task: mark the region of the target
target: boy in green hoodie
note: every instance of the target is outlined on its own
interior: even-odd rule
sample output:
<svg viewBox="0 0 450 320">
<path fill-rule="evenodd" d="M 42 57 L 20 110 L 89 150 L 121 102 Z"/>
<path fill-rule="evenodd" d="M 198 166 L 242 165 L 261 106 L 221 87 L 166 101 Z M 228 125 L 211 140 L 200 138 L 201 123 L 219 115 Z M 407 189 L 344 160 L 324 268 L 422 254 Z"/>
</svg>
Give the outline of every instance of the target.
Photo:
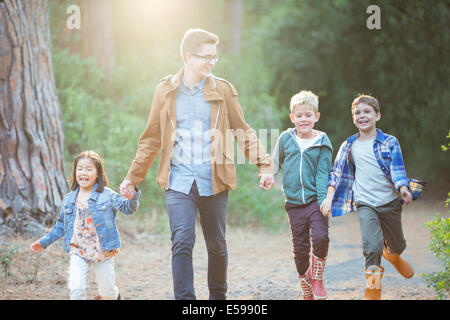
<svg viewBox="0 0 450 320">
<path fill-rule="evenodd" d="M 313 129 L 320 116 L 318 109 L 318 97 L 310 91 L 302 90 L 291 98 L 290 107 L 291 113 L 290 118 L 295 127 L 286 130 L 279 136 L 273 155 L 275 174 L 282 168 L 283 172 L 283 189 L 285 197 L 285 206 L 289 219 L 292 233 L 294 258 L 299 278 L 304 300 L 327 299 L 327 293 L 323 283 L 323 274 L 329 245 L 328 230 L 328 217 L 323 215 L 320 210 L 320 206 L 326 197 L 328 178 L 332 162 L 332 145 L 326 133 Z M 310 264 L 310 237 L 312 241 L 312 256 Z"/>
</svg>

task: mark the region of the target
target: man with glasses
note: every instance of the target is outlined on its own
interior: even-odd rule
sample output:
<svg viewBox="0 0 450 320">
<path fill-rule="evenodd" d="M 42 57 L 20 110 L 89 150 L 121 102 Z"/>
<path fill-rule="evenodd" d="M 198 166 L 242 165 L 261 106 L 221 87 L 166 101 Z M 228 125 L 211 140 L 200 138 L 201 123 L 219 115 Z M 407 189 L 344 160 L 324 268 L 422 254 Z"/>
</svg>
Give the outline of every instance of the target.
<svg viewBox="0 0 450 320">
<path fill-rule="evenodd" d="M 225 80 L 214 76 L 211 71 L 218 59 L 216 48 L 219 41 L 218 36 L 202 29 L 189 29 L 185 34 L 180 47 L 184 65 L 176 74 L 163 78 L 155 90 L 147 126 L 140 138 L 137 152 L 126 177 L 120 186 L 121 193 L 128 198 L 132 197 L 136 186 L 143 181 L 159 150 L 161 150 L 157 179 L 157 184 L 164 189 L 170 224 L 172 245 L 172 272 L 175 298 L 183 300 L 196 299 L 193 283 L 193 273 L 192 253 L 195 240 L 195 226 L 197 211 L 199 212 L 201 225 L 208 253 L 208 283 L 210 299 L 226 299 L 228 254 L 225 236 L 228 191 L 236 189 L 233 136 L 250 162 L 258 166 L 261 187 L 267 190 L 274 184 L 271 156 L 267 154 L 257 138 L 256 133 L 246 122 L 238 98 L 238 93 L 232 84 Z"/>
</svg>

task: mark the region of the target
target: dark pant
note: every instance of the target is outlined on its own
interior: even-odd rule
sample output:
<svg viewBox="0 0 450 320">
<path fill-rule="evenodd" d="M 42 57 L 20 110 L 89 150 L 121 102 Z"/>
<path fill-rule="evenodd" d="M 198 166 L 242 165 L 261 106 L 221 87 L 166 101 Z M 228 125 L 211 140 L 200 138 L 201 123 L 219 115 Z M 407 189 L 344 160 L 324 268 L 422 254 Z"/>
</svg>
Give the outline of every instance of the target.
<svg viewBox="0 0 450 320">
<path fill-rule="evenodd" d="M 328 231 L 328 217 L 324 217 L 320 211 L 317 201 L 312 202 L 312 203 L 302 206 L 286 202 L 285 207 L 289 218 L 293 241 L 293 250 L 296 267 L 298 274 L 301 275 L 305 274 L 309 267 L 310 251 L 311 246 L 310 239 L 312 239 L 313 253 L 317 258 L 325 258 L 328 253 L 329 242 Z"/>
<path fill-rule="evenodd" d="M 200 214 L 200 221 L 208 253 L 208 283 L 210 299 L 226 299 L 228 254 L 225 237 L 226 225 L 226 214 L 228 198 L 228 191 L 205 197 L 199 195 L 195 181 L 188 195 L 170 189 L 165 193 L 170 223 L 172 246 L 172 273 L 175 299 L 180 300 L 196 299 L 193 283 L 194 277 L 192 258 L 192 253 L 195 241 L 195 228 L 197 209 Z"/>
<path fill-rule="evenodd" d="M 365 259 L 365 266 L 366 268 L 372 265 L 380 266 L 383 248 L 386 246 L 390 252 L 400 255 L 406 247 L 406 242 L 403 234 L 401 220 L 401 213 L 402 209 L 400 199 L 396 199 L 382 206 L 376 207 L 360 202 L 356 202 L 358 217 L 360 224 L 363 252 Z"/>
</svg>

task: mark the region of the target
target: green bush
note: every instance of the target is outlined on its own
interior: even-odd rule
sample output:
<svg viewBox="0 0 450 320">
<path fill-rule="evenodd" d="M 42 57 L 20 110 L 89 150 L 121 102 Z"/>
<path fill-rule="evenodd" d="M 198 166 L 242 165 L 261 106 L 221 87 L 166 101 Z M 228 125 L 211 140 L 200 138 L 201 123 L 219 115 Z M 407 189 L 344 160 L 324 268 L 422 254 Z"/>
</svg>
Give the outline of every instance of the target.
<svg viewBox="0 0 450 320">
<path fill-rule="evenodd" d="M 0 247 L 0 260 L 2 268 L 2 271 L 4 275 L 4 281 L 6 281 L 7 277 L 12 275 L 11 270 L 12 263 L 15 257 L 17 256 L 18 250 L 17 246 L 9 246 L 9 245 L 4 247 Z"/>
<path fill-rule="evenodd" d="M 66 50 L 53 48 L 53 61 L 57 91 L 61 109 L 64 135 L 64 153 L 66 177 L 70 178 L 74 159 L 79 152 L 86 150 L 94 150 L 102 156 L 111 187 L 117 191 L 120 183 L 125 176 L 136 151 L 138 138 L 145 127 L 152 94 L 154 88 L 147 84 L 153 80 L 148 79 L 139 83 L 140 78 L 132 78 L 133 69 L 127 65 L 119 67 L 115 70 L 120 76 L 113 78 L 112 82 L 107 81 L 92 59 L 84 59 L 76 54 L 71 54 Z M 157 162 L 141 186 L 143 193 L 149 195 L 141 198 L 141 208 L 147 208 L 151 205 L 160 208 L 164 205 L 161 192 L 154 184 Z M 135 85 L 129 87 L 129 91 L 116 89 L 124 86 L 124 79 L 133 79 L 127 81 Z"/>
<path fill-rule="evenodd" d="M 437 213 L 434 220 L 425 223 L 425 227 L 431 232 L 431 239 L 429 247 L 436 257 L 443 262 L 445 270 L 421 275 L 426 279 L 428 286 L 432 286 L 436 291 L 438 299 L 444 299 L 448 297 L 450 284 L 449 280 L 450 272 L 450 248 L 449 244 L 450 236 L 450 218 L 445 219 Z M 449 192 L 444 206 L 448 209 L 450 201 L 450 192 Z M 443 145 L 440 147 L 444 151 L 450 150 L 450 149 Z M 447 137 L 450 138 L 450 131 Z M 450 144 L 448 144 L 449 148 Z"/>
<path fill-rule="evenodd" d="M 277 108 L 275 98 L 269 94 L 270 75 L 264 65 L 260 63 L 262 53 L 259 46 L 249 40 L 243 49 L 243 54 L 239 56 L 224 56 L 212 72 L 232 82 L 239 94 L 239 101 L 242 107 L 246 121 L 255 130 L 267 152 L 271 154 L 272 143 L 278 136 L 272 137 L 270 129 L 278 129 L 281 133 L 283 117 L 288 117 L 289 111 L 289 105 L 284 106 L 284 113 Z M 273 232 L 281 230 L 285 225 L 284 197 L 282 191 L 274 186 L 270 191 L 265 191 L 259 187 L 258 169 L 255 165 L 251 164 L 245 159 L 245 164 L 236 163 L 237 186 L 235 191 L 229 193 L 228 219 L 231 224 L 242 226 L 262 227 Z M 268 130 L 266 144 L 259 134 L 261 129 Z M 244 159 L 241 151 L 235 146 L 235 155 L 241 154 L 239 159 Z"/>
<path fill-rule="evenodd" d="M 450 273 L 450 248 L 449 244 L 450 236 L 450 218 L 443 218 L 437 213 L 434 220 L 430 221 L 425 224 L 431 235 L 431 239 L 429 247 L 438 259 L 443 262 L 444 270 L 423 275 L 427 282 L 429 287 L 433 287 L 437 294 L 437 299 L 444 299 L 448 298 L 449 294 L 450 283 L 449 279 Z M 447 200 L 447 204 L 450 198 L 450 192 Z"/>
</svg>

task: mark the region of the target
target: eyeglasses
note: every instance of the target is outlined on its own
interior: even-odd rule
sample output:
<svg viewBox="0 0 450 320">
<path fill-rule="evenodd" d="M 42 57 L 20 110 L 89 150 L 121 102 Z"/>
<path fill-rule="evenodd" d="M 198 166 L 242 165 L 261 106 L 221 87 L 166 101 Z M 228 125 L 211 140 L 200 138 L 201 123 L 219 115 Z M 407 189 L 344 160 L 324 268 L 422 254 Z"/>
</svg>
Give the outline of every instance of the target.
<svg viewBox="0 0 450 320">
<path fill-rule="evenodd" d="M 194 53 L 190 53 L 194 56 L 202 58 L 208 63 L 217 63 L 217 62 L 219 59 L 220 58 L 216 55 L 212 56 L 206 55 L 207 56 L 199 55 Z"/>
</svg>

